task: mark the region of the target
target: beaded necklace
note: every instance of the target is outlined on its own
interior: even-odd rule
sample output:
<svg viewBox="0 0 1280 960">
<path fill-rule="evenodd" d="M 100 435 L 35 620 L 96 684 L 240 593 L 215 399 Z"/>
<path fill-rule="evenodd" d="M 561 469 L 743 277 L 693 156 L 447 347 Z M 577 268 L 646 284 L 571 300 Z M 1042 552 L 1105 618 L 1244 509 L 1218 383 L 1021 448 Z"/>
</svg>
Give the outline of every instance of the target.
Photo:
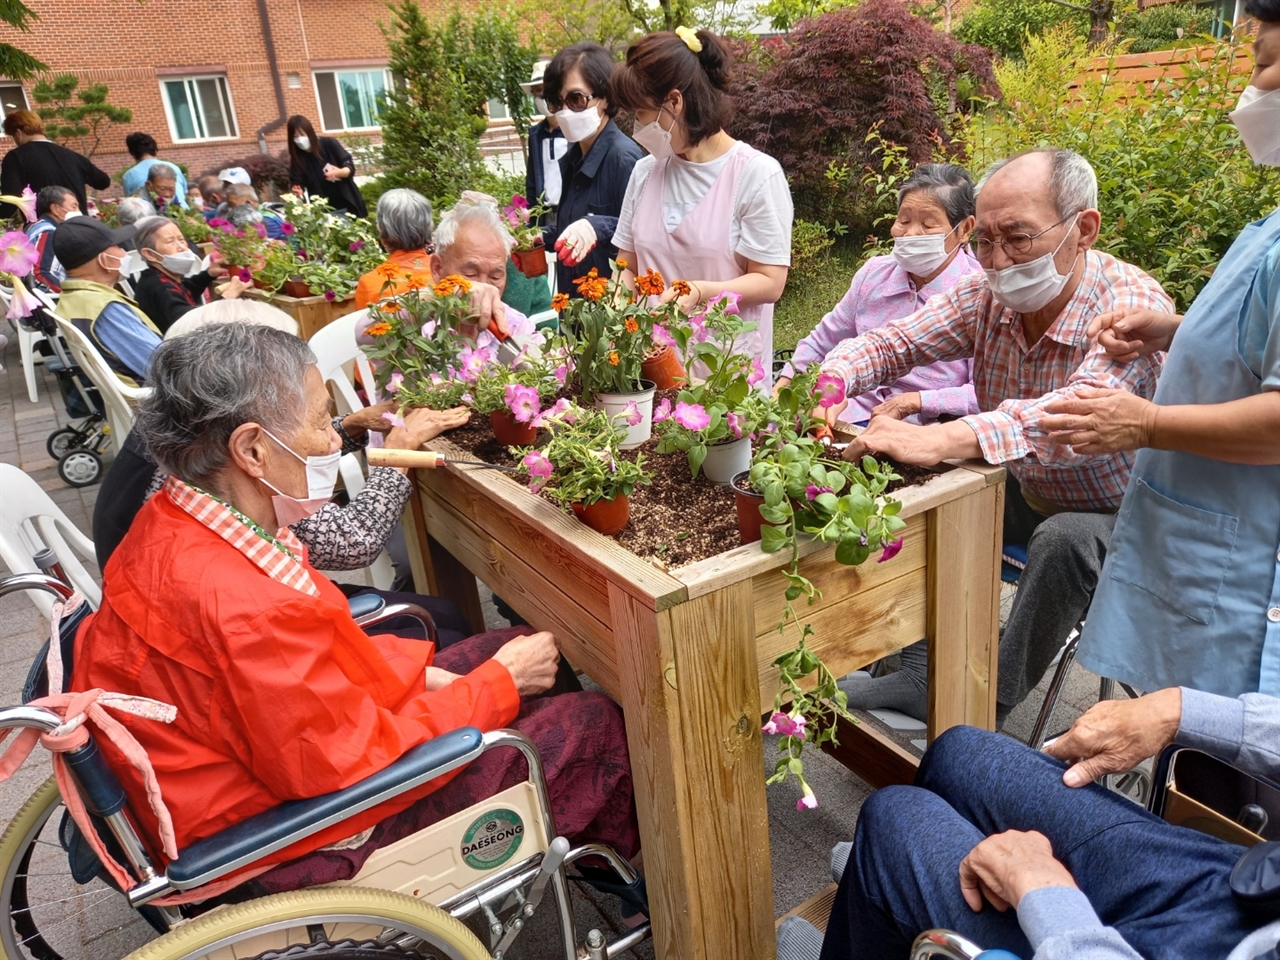
<svg viewBox="0 0 1280 960">
<path fill-rule="evenodd" d="M 207 496 L 226 507 L 234 516 L 260 537 L 270 543 L 287 556 L 294 560 L 298 559 L 290 549 L 275 536 L 271 534 L 233 505 L 219 496 L 208 491 L 192 485 L 192 489 Z"/>
</svg>

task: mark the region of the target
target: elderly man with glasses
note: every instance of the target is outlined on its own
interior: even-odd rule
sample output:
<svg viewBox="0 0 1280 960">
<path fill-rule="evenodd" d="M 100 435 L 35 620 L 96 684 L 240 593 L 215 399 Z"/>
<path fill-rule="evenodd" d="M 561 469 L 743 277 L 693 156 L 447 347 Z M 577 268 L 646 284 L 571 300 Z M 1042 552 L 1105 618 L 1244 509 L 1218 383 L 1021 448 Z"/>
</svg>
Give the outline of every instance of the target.
<svg viewBox="0 0 1280 960">
<path fill-rule="evenodd" d="M 1027 544 L 1027 560 L 1013 607 L 1001 635 L 997 703 L 997 727 L 1037 683 L 1090 604 L 1134 458 L 1130 452 L 1083 455 L 1052 441 L 1040 422 L 1045 406 L 1084 387 L 1117 388 L 1150 399 L 1164 358 L 1160 353 L 1121 363 L 1086 332 L 1095 316 L 1119 309 L 1173 312 L 1173 303 L 1155 280 L 1136 267 L 1092 249 L 1100 231 L 1096 177 L 1085 158 L 1063 149 L 1036 149 L 995 164 L 979 184 L 975 231 L 969 243 L 984 273 L 970 276 L 911 316 L 839 344 L 825 359 L 822 372 L 839 377 L 850 396 L 899 379 L 916 367 L 944 360 L 973 358 L 973 380 L 980 412 L 949 423 L 919 426 L 880 416 L 847 448 L 846 457 L 883 453 L 905 463 L 929 465 L 951 458 L 980 458 L 1009 468 L 1004 517 L 1005 543 Z M 909 684 L 913 694 L 894 703 L 924 719 L 924 657 L 913 657 L 912 668 L 876 681 L 850 703 L 863 708 L 877 707 L 880 689 L 900 695 Z M 824 411 L 833 424 L 844 403 Z"/>
</svg>

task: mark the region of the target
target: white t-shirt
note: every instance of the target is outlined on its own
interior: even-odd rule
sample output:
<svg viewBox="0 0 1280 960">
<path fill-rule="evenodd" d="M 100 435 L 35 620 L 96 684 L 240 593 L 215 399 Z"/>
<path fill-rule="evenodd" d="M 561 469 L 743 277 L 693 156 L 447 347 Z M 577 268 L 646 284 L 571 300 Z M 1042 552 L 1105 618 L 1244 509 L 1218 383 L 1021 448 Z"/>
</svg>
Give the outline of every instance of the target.
<svg viewBox="0 0 1280 960">
<path fill-rule="evenodd" d="M 568 151 L 570 144 L 564 137 L 547 137 L 541 140 L 541 158 L 544 175 L 544 194 L 547 204 L 554 207 L 560 204 L 562 189 L 561 171 L 559 161 Z"/>
<path fill-rule="evenodd" d="M 773 157 L 760 153 L 747 162 L 740 177 L 733 203 L 734 213 L 730 227 L 730 245 L 735 254 L 760 264 L 790 266 L 793 207 L 789 186 L 780 164 Z M 736 143 L 725 155 L 705 163 L 692 163 L 672 154 L 667 167 L 663 212 L 668 232 L 672 232 L 709 192 L 730 158 L 742 145 Z M 653 156 L 644 156 L 633 168 L 612 242 L 618 249 L 636 252 L 632 230 L 633 219 L 656 161 Z"/>
</svg>

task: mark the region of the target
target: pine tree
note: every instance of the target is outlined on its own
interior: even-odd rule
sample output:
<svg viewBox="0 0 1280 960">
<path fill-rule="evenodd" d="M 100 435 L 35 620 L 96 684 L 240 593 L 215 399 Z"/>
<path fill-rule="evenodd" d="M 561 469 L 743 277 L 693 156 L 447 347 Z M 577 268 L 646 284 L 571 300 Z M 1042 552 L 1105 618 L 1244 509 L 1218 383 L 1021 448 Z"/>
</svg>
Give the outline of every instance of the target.
<svg viewBox="0 0 1280 960">
<path fill-rule="evenodd" d="M 109 87 L 103 83 L 90 84 L 79 90 L 80 80 L 75 74 L 58 74 L 50 80 L 41 79 L 32 89 L 32 95 L 37 105 L 36 112 L 45 122 L 45 133 L 50 139 L 61 142 L 78 139 L 80 152 L 89 157 L 93 156 L 110 126 L 117 123 L 129 123 L 133 115 L 129 108 L 117 106 L 107 102 Z"/>
<path fill-rule="evenodd" d="M 8 43 L 0 43 L 0 75 L 12 80 L 19 81 L 28 79 L 40 72 L 48 69 L 47 65 L 27 53 Z M 36 13 L 19 0 L 0 0 L 0 22 L 7 24 L 26 34 L 32 31 L 32 22 L 39 19 Z"/>
</svg>

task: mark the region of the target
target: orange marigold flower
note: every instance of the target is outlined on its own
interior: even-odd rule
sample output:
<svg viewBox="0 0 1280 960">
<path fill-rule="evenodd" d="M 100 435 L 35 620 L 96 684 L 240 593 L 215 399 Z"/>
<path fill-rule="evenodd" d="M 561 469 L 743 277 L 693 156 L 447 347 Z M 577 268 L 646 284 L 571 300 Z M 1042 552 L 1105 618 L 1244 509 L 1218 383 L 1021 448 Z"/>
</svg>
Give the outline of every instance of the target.
<svg viewBox="0 0 1280 960">
<path fill-rule="evenodd" d="M 617 366 L 620 362 L 620 357 L 618 351 L 612 349 L 608 354 L 608 362 L 612 365 Z"/>
<path fill-rule="evenodd" d="M 665 290 L 665 283 L 659 271 L 652 270 L 636 277 L 635 282 L 636 289 L 645 296 L 658 296 Z"/>
<path fill-rule="evenodd" d="M 679 297 L 688 296 L 691 292 L 691 285 L 685 280 L 679 279 L 672 282 L 672 289 Z"/>
<path fill-rule="evenodd" d="M 417 290 L 425 286 L 425 281 L 418 275 L 407 274 L 404 279 L 405 286 L 410 290 Z"/>
<path fill-rule="evenodd" d="M 615 261 L 616 266 L 619 270 L 623 270 L 627 269 L 628 265 L 628 261 L 624 258 L 619 257 Z"/>
<path fill-rule="evenodd" d="M 557 312 L 561 312 L 569 305 L 570 299 L 567 294 L 558 292 L 552 297 L 551 308 Z"/>
<path fill-rule="evenodd" d="M 433 289 L 436 295 L 442 297 L 457 294 L 464 295 L 469 294 L 471 287 L 470 281 L 459 275 L 448 275 L 436 283 Z"/>
<path fill-rule="evenodd" d="M 592 301 L 597 301 L 601 300 L 607 291 L 607 282 L 603 278 L 591 279 L 584 278 L 585 281 L 579 285 L 579 293 L 586 299 Z"/>
<path fill-rule="evenodd" d="M 635 319 L 629 316 L 625 321 L 624 325 L 627 333 L 633 334 L 639 331 L 639 325 Z"/>
<path fill-rule="evenodd" d="M 388 261 L 383 263 L 376 268 L 376 272 L 388 281 L 392 281 L 396 279 L 400 269 L 394 264 Z"/>
<path fill-rule="evenodd" d="M 379 321 L 368 326 L 365 331 L 368 335 L 376 337 L 385 335 L 391 332 L 392 328 L 391 324 L 385 321 Z"/>
</svg>

